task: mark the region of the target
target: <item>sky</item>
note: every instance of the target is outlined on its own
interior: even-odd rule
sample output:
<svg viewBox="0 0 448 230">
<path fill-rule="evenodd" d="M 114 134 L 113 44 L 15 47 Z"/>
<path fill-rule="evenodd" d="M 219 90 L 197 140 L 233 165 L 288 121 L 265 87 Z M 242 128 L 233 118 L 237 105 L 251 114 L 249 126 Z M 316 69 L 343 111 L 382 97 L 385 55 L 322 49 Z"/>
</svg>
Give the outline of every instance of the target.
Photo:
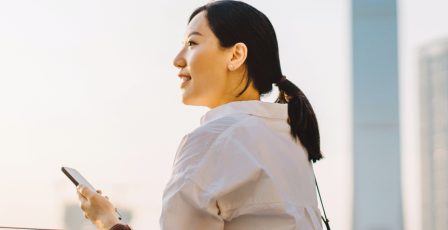
<svg viewBox="0 0 448 230">
<path fill-rule="evenodd" d="M 131 209 L 134 215 L 130 224 L 136 229 L 158 229 L 162 192 L 170 176 L 174 155 L 181 138 L 199 125 L 199 119 L 209 109 L 183 105 L 181 101 L 180 81 L 172 61 L 182 43 L 188 16 L 194 9 L 208 1 L 170 1 L 116 0 L 90 1 L 20 0 L 16 1 L 0 1 L 0 177 L 2 184 L 0 200 L 0 225 L 51 228 L 63 228 L 63 207 L 77 202 L 76 189 L 60 171 L 61 165 L 76 168 L 95 186 L 103 190 L 117 206 Z M 269 0 L 247 1 L 266 14 L 274 26 L 278 37 L 283 73 L 304 91 L 316 112 L 319 123 L 324 160 L 314 166 L 327 211 L 334 229 L 349 229 L 351 224 L 352 153 L 351 108 L 351 61 L 350 2 L 346 0 L 296 1 L 278 0 L 275 5 Z M 448 29 L 441 25 L 448 20 L 442 9 L 448 9 L 448 3 L 438 0 L 429 1 L 403 0 L 399 4 L 401 128 L 402 134 L 404 204 L 407 230 L 419 230 L 418 195 L 418 150 L 416 93 L 417 89 L 416 49 L 423 44 L 444 36 L 448 38 Z M 272 92 L 263 101 L 273 101 L 277 92 Z"/>
</svg>

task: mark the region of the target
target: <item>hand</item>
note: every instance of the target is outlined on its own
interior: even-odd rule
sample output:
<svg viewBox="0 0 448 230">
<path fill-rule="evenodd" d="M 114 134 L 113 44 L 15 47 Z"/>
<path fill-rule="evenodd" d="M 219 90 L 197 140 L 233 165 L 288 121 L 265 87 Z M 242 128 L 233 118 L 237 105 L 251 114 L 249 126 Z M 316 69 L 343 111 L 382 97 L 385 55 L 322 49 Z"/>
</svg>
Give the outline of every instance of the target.
<svg viewBox="0 0 448 230">
<path fill-rule="evenodd" d="M 78 196 L 81 203 L 81 208 L 84 212 L 84 216 L 90 220 L 99 229 L 104 230 L 108 230 L 116 224 L 119 224 L 120 222 L 117 218 L 115 212 L 116 210 L 112 204 L 109 200 L 107 196 L 103 197 L 100 190 L 94 191 L 82 185 L 78 185 L 77 190 Z"/>
</svg>

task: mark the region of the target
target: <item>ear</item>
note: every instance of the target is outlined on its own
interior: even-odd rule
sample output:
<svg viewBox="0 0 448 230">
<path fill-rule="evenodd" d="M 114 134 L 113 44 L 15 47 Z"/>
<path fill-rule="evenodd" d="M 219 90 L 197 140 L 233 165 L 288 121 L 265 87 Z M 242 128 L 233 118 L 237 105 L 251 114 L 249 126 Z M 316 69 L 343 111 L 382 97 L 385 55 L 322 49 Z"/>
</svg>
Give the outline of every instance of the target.
<svg viewBox="0 0 448 230">
<path fill-rule="evenodd" d="M 241 43 L 237 43 L 231 48 L 232 56 L 231 54 L 231 59 L 229 60 L 227 68 L 230 70 L 228 71 L 233 71 L 237 69 L 242 66 L 245 62 L 247 57 L 248 51 L 247 46 L 243 43 L 239 42 Z"/>
</svg>

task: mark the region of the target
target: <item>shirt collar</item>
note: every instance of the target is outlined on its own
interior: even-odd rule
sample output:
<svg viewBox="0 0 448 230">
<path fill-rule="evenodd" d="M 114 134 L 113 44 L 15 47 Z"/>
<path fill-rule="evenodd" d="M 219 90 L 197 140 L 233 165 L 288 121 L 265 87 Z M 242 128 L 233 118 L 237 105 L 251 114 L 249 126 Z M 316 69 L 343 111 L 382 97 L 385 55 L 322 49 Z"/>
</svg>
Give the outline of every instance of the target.
<svg viewBox="0 0 448 230">
<path fill-rule="evenodd" d="M 200 123 L 201 125 L 217 119 L 222 117 L 234 114 L 247 114 L 261 117 L 286 120 L 288 117 L 287 104 L 281 104 L 277 103 L 265 102 L 257 100 L 248 100 L 244 101 L 236 101 L 227 103 L 214 108 L 205 113 L 201 118 Z"/>
</svg>

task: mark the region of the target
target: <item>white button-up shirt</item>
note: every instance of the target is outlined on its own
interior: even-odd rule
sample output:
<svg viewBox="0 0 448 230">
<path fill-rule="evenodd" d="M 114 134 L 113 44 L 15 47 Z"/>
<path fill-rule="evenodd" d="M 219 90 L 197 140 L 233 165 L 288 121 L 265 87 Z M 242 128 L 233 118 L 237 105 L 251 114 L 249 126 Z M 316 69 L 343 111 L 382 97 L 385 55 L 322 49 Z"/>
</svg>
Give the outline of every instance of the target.
<svg viewBox="0 0 448 230">
<path fill-rule="evenodd" d="M 308 159 L 306 151 L 299 142 L 295 142 L 290 134 L 290 127 L 287 121 L 288 116 L 286 104 L 281 104 L 252 100 L 227 103 L 210 110 L 201 118 L 200 126 L 183 138 L 176 154 L 172 176 L 165 189 L 163 196 L 163 206 L 160 221 L 162 230 L 268 230 L 309 230 L 322 229 L 316 195 L 314 177 L 312 165 Z"/>
</svg>

